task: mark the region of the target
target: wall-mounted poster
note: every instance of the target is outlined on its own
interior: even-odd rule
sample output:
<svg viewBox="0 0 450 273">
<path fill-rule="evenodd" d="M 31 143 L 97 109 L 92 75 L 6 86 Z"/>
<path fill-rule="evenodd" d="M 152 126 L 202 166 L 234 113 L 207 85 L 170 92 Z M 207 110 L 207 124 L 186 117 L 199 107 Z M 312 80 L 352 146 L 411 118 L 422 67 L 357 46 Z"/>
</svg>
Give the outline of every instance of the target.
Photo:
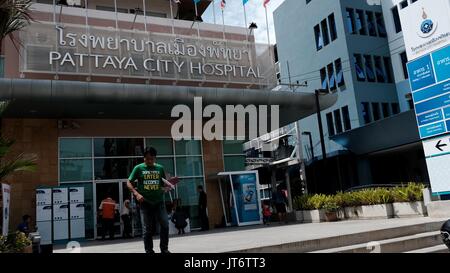
<svg viewBox="0 0 450 273">
<path fill-rule="evenodd" d="M 48 188 L 46 189 L 37 189 L 36 192 L 36 204 L 37 206 L 44 205 L 51 205 L 52 203 L 51 199 L 52 197 L 52 190 Z"/>
<path fill-rule="evenodd" d="M 73 188 L 69 188 L 69 195 L 70 203 L 84 203 L 84 188 L 82 187 L 75 187 Z"/>
<path fill-rule="evenodd" d="M 10 185 L 6 184 L 1 184 L 1 190 L 3 203 L 2 210 L 2 216 L 3 214 L 2 221 L 2 234 L 3 236 L 7 236 L 9 231 L 9 225 L 10 205 L 10 193 L 11 189 Z"/>
<path fill-rule="evenodd" d="M 52 190 L 53 196 L 53 203 L 54 205 L 61 204 L 67 204 L 68 202 L 68 189 L 66 188 L 55 188 Z"/>
</svg>

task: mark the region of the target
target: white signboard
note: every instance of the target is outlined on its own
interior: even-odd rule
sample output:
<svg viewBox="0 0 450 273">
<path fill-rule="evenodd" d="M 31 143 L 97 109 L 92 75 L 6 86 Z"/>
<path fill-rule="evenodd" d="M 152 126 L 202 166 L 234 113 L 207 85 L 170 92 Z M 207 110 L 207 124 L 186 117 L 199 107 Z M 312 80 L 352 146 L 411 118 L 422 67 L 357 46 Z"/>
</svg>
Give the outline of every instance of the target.
<svg viewBox="0 0 450 273">
<path fill-rule="evenodd" d="M 85 204 L 81 203 L 72 203 L 74 204 L 70 204 L 70 219 L 84 219 L 85 217 Z"/>
<path fill-rule="evenodd" d="M 419 57 L 429 53 L 448 44 L 450 40 L 450 0 L 421 0 L 413 3 L 399 11 L 408 59 L 411 61 Z"/>
<path fill-rule="evenodd" d="M 10 193 L 11 189 L 10 185 L 6 184 L 1 184 L 2 197 L 3 203 L 2 212 L 3 216 L 2 223 L 2 234 L 3 236 L 7 236 L 9 231 L 9 225 L 10 205 Z"/>
<path fill-rule="evenodd" d="M 37 222 L 44 221 L 51 221 L 52 219 L 52 206 L 50 205 L 41 205 L 36 207 L 36 220 Z"/>
<path fill-rule="evenodd" d="M 53 208 L 53 220 L 57 221 L 66 220 L 70 217 L 68 216 L 69 210 L 69 205 L 67 204 L 63 204 L 61 205 L 54 205 Z"/>
<path fill-rule="evenodd" d="M 82 187 L 75 187 L 69 189 L 69 196 L 70 202 L 71 204 L 76 203 L 83 203 L 84 201 L 84 188 Z"/>
<path fill-rule="evenodd" d="M 37 189 L 36 192 L 36 204 L 37 206 L 44 205 L 51 205 L 52 203 L 51 199 L 52 197 L 52 190 L 50 189 Z"/>
<path fill-rule="evenodd" d="M 427 158 L 430 157 L 442 156 L 445 155 L 450 154 L 450 135 L 445 136 L 424 141 L 423 144 L 425 155 Z M 450 170 L 450 165 L 449 168 Z"/>
<path fill-rule="evenodd" d="M 67 204 L 68 202 L 68 189 L 66 188 L 55 188 L 52 190 L 53 196 L 53 203 L 54 205 L 61 204 Z"/>
</svg>

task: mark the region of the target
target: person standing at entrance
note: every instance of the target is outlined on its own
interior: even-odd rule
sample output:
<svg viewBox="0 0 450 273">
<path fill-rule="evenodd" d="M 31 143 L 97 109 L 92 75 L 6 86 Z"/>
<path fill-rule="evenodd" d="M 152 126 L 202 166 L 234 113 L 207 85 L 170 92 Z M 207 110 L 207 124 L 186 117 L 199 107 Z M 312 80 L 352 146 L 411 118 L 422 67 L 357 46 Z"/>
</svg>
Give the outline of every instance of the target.
<svg viewBox="0 0 450 273">
<path fill-rule="evenodd" d="M 207 214 L 207 195 L 204 191 L 203 186 L 199 185 L 197 188 L 199 195 L 199 215 L 201 226 L 201 231 L 204 231 L 209 230 L 209 222 Z"/>
<path fill-rule="evenodd" d="M 286 222 L 286 209 L 287 199 L 282 190 L 280 186 L 278 186 L 277 189 L 277 191 L 273 193 L 273 196 L 272 196 L 278 216 L 279 221 L 280 223 L 285 222 Z"/>
<path fill-rule="evenodd" d="M 144 163 L 135 166 L 127 181 L 127 186 L 140 204 L 140 210 L 143 221 L 142 225 L 143 231 L 144 247 L 146 253 L 154 253 L 153 247 L 152 232 L 155 228 L 152 222 L 160 224 L 160 245 L 161 253 L 170 253 L 168 248 L 169 240 L 169 230 L 168 217 L 164 201 L 164 192 L 174 188 L 172 184 L 165 182 L 165 172 L 163 166 L 156 163 L 157 150 L 151 147 L 144 150 Z M 137 180 L 136 188 L 132 185 Z"/>
<path fill-rule="evenodd" d="M 111 198 L 109 194 L 107 194 L 106 198 L 102 200 L 100 206 L 99 205 L 99 210 L 101 214 L 102 232 L 102 240 L 104 240 L 106 236 L 106 233 L 110 234 L 109 235 L 109 239 L 114 239 L 115 227 L 114 229 L 115 216 L 116 212 L 118 209 L 118 207 L 115 201 Z"/>
<path fill-rule="evenodd" d="M 131 215 L 130 200 L 126 199 L 124 202 L 121 214 L 121 218 L 123 222 L 124 226 L 123 234 L 123 238 L 131 238 L 132 229 L 131 222 Z"/>
</svg>

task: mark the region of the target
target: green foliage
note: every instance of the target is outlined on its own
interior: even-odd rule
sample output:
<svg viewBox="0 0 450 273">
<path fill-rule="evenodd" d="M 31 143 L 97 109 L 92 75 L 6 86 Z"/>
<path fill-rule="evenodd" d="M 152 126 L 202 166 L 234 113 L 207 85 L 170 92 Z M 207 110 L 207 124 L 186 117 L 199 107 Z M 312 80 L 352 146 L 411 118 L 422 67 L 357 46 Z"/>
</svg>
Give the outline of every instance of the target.
<svg viewBox="0 0 450 273">
<path fill-rule="evenodd" d="M 308 210 L 323 209 L 332 212 L 344 207 L 351 207 L 367 205 L 372 205 L 387 204 L 395 202 L 414 202 L 423 200 L 423 195 L 422 190 L 426 187 L 422 184 L 410 183 L 406 186 L 401 186 L 393 188 L 377 188 L 351 192 L 339 192 L 334 195 L 314 194 L 316 195 L 304 195 L 294 199 L 294 208 L 297 210 Z"/>
<path fill-rule="evenodd" d="M 32 4 L 32 0 L 0 0 L 0 45 L 2 40 L 6 37 L 10 37 L 17 49 L 20 44 L 20 40 L 14 35 L 14 33 L 21 30 L 27 26 L 32 20 L 30 13 L 30 7 Z"/>
<path fill-rule="evenodd" d="M 0 236 L 0 253 L 20 253 L 24 251 L 24 249 L 32 244 L 31 240 L 23 233 L 21 232 L 15 232 L 17 233 L 12 233 L 5 237 L 6 236 Z"/>
</svg>

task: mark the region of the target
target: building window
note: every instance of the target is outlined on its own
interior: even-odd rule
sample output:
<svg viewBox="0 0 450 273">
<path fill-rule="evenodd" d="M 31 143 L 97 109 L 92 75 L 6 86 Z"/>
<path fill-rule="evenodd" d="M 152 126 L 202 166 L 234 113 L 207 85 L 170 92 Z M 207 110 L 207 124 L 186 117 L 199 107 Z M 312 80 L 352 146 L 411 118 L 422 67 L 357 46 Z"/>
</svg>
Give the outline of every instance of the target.
<svg viewBox="0 0 450 273">
<path fill-rule="evenodd" d="M 336 83 L 334 70 L 333 63 L 331 63 L 327 65 L 328 77 L 330 90 L 336 90 Z"/>
<path fill-rule="evenodd" d="M 362 59 L 361 55 L 357 54 L 355 54 L 354 57 L 354 63 L 357 77 L 358 81 L 365 81 L 366 78 L 365 73 L 363 69 Z"/>
<path fill-rule="evenodd" d="M 336 133 L 339 134 L 343 132 L 342 120 L 340 110 L 338 109 L 333 112 L 334 114 L 335 125 L 336 129 Z"/>
<path fill-rule="evenodd" d="M 354 34 L 355 32 L 355 20 L 354 16 L 353 9 L 346 8 L 346 22 L 347 30 L 349 34 Z"/>
<path fill-rule="evenodd" d="M 382 103 L 382 108 L 383 118 L 388 118 L 390 115 L 390 110 L 389 103 Z"/>
<path fill-rule="evenodd" d="M 380 103 L 372 103 L 372 107 L 373 117 L 374 121 L 377 121 L 381 119 L 379 104 Z"/>
<path fill-rule="evenodd" d="M 337 59 L 335 62 L 336 80 L 337 85 L 338 87 L 342 87 L 345 86 L 345 81 L 343 72 L 341 59 Z"/>
<path fill-rule="evenodd" d="M 315 37 L 316 41 L 316 49 L 319 50 L 323 48 L 324 44 L 323 45 L 323 40 L 320 28 L 319 24 L 318 26 L 317 24 L 314 28 Z"/>
<path fill-rule="evenodd" d="M 405 1 L 400 2 L 400 8 L 403 9 L 407 7 L 408 7 L 408 0 L 403 0 Z"/>
<path fill-rule="evenodd" d="M 363 102 L 362 104 L 361 102 L 362 108 L 362 114 L 365 124 L 369 124 L 371 122 L 370 109 L 369 103 L 365 102 Z"/>
<path fill-rule="evenodd" d="M 387 77 L 385 72 L 383 66 L 382 58 L 378 56 L 376 56 L 374 57 L 375 63 L 375 68 L 377 81 L 381 83 L 385 83 L 387 81 Z"/>
<path fill-rule="evenodd" d="M 321 84 L 321 88 L 324 89 L 328 90 L 328 82 L 326 70 L 327 69 L 323 68 L 320 70 Z"/>
<path fill-rule="evenodd" d="M 375 21 L 374 17 L 373 12 L 369 11 L 366 11 L 366 19 L 368 30 L 369 35 L 372 36 L 376 36 L 377 34 L 376 35 Z"/>
<path fill-rule="evenodd" d="M 228 172 L 235 171 L 244 171 L 245 169 L 245 162 L 246 156 L 243 150 L 243 147 L 244 141 L 230 141 L 224 140 L 223 143 L 224 168 L 224 170 Z"/>
<path fill-rule="evenodd" d="M 401 54 L 400 52 L 400 57 L 403 71 L 404 77 L 405 79 L 409 79 L 409 77 L 407 67 L 408 60 L 406 52 L 402 52 Z"/>
<path fill-rule="evenodd" d="M 376 12 L 378 13 L 375 13 L 376 22 L 378 33 L 379 36 L 385 38 L 383 37 L 387 37 L 387 34 L 385 26 L 384 19 L 382 15 L 383 14 Z"/>
<path fill-rule="evenodd" d="M 333 115 L 332 113 L 328 113 L 326 116 L 327 122 L 328 132 L 330 137 L 335 135 L 335 129 L 333 121 Z"/>
<path fill-rule="evenodd" d="M 333 41 L 337 39 L 337 32 L 335 20 L 334 14 L 332 14 L 328 16 L 328 20 L 330 32 L 331 40 Z"/>
<path fill-rule="evenodd" d="M 342 108 L 342 113 L 344 126 L 344 130 L 347 131 L 351 130 L 351 122 L 350 117 L 349 110 L 348 106 L 346 106 Z"/>
<path fill-rule="evenodd" d="M 367 77 L 367 80 L 370 82 L 375 82 L 375 76 L 373 68 L 372 57 L 369 55 L 364 55 L 365 69 Z"/>
<path fill-rule="evenodd" d="M 395 29 L 396 33 L 398 33 L 402 31 L 401 21 L 400 20 L 398 8 L 397 6 L 396 6 L 391 9 L 391 10 L 393 18 Z"/>
<path fill-rule="evenodd" d="M 325 46 L 326 46 L 330 43 L 330 39 L 328 33 L 329 33 L 326 19 L 324 19 L 321 23 L 321 32 L 323 37 L 324 45 Z"/>
<path fill-rule="evenodd" d="M 366 23 L 365 19 L 364 12 L 363 10 L 356 10 L 356 31 L 361 35 L 367 35 L 366 28 Z"/>
<path fill-rule="evenodd" d="M 393 83 L 393 76 L 392 63 L 390 58 L 388 57 L 384 57 L 383 60 L 384 60 L 384 64 L 386 72 L 387 78 L 388 83 Z"/>
<path fill-rule="evenodd" d="M 113 12 L 115 12 L 116 10 L 114 6 L 96 6 L 96 9 L 99 10 Z M 129 13 L 128 9 L 124 8 L 119 8 L 117 7 L 117 12 L 120 13 Z"/>
<path fill-rule="evenodd" d="M 392 114 L 395 115 L 400 113 L 400 108 L 398 103 L 392 103 Z"/>
</svg>

